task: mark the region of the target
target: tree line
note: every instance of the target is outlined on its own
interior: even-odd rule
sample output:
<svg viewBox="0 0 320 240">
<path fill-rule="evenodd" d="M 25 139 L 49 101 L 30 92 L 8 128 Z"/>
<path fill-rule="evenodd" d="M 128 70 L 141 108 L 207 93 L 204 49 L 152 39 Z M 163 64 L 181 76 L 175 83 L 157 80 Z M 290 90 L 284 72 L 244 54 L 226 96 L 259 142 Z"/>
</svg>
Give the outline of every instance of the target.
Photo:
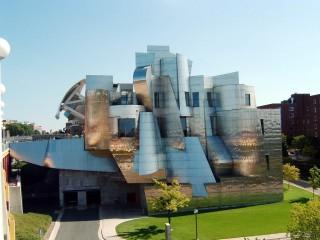
<svg viewBox="0 0 320 240">
<path fill-rule="evenodd" d="M 41 133 L 37 130 L 34 130 L 32 125 L 31 124 L 17 123 L 9 123 L 11 124 L 6 124 L 6 130 L 8 130 L 10 134 L 10 136 L 28 136 L 40 134 Z"/>
</svg>

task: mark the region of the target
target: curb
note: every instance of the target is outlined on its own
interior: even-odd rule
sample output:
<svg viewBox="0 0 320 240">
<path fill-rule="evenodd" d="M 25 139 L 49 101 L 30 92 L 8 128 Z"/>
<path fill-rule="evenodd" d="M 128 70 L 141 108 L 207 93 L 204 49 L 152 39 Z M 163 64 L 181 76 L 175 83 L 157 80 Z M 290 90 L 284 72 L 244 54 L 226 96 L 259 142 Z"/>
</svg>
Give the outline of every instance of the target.
<svg viewBox="0 0 320 240">
<path fill-rule="evenodd" d="M 44 238 L 44 239 L 49 240 L 55 240 L 56 237 L 59 229 L 60 227 L 61 218 L 62 218 L 64 211 L 64 209 L 62 209 L 59 214 L 56 220 L 52 224 L 54 225 L 49 227 L 49 231 L 50 229 L 52 230 L 47 232 L 45 237 Z"/>
</svg>

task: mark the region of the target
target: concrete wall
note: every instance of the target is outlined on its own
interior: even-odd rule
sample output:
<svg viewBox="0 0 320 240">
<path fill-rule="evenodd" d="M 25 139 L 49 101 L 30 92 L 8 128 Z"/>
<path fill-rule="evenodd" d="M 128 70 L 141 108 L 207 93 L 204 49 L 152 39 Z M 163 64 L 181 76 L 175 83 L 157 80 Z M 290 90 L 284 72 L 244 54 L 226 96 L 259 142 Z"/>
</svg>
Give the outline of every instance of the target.
<svg viewBox="0 0 320 240">
<path fill-rule="evenodd" d="M 15 213 L 17 213 L 22 214 L 23 212 L 22 195 L 21 190 L 21 186 L 9 186 L 10 202 L 10 212 Z"/>
<path fill-rule="evenodd" d="M 127 205 L 127 193 L 137 193 L 139 203 L 141 199 L 140 186 L 137 184 L 126 184 L 119 173 L 109 173 L 91 172 L 81 171 L 59 170 L 59 188 L 60 204 L 62 207 L 64 203 L 63 194 L 64 191 L 78 191 L 78 205 L 86 205 L 86 201 L 85 190 L 100 190 L 101 198 L 101 204 L 105 205 L 114 204 Z"/>
</svg>

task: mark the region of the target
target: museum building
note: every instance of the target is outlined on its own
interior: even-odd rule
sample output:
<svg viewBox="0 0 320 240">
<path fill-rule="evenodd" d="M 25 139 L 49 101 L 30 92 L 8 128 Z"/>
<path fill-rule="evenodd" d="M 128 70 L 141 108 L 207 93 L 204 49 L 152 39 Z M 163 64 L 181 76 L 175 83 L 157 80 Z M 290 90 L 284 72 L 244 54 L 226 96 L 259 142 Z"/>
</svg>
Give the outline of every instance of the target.
<svg viewBox="0 0 320 240">
<path fill-rule="evenodd" d="M 191 75 L 192 61 L 180 54 L 171 53 L 168 46 L 147 46 L 147 52 L 139 52 L 135 54 L 136 65 L 132 83 L 114 83 L 111 75 L 89 75 L 72 86 L 66 93 L 58 107 L 57 118 L 63 113 L 66 118 L 66 137 L 62 139 L 41 139 L 34 141 L 16 142 L 10 144 L 10 156 L 17 160 L 59 170 L 59 193 L 60 205 L 84 205 L 99 204 L 140 207 L 151 212 L 148 204 L 150 199 L 159 193 L 152 183 L 154 178 L 169 182 L 176 177 L 182 184 L 182 190 L 192 199 L 190 206 L 215 208 L 269 203 L 282 200 L 282 163 L 280 113 L 280 109 L 257 109 L 254 87 L 240 84 L 238 71 L 217 76 Z"/>
</svg>

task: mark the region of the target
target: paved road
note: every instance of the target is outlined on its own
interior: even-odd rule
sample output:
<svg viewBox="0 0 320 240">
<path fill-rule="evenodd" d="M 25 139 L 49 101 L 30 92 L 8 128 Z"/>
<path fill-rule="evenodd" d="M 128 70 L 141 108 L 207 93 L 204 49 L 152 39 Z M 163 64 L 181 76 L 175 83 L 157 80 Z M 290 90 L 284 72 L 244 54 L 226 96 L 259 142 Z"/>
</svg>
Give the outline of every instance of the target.
<svg viewBox="0 0 320 240">
<path fill-rule="evenodd" d="M 122 208 L 112 208 L 104 206 L 101 206 L 100 209 L 101 225 L 100 223 L 102 238 L 108 240 L 120 240 L 124 239 L 118 236 L 117 235 L 116 230 L 116 226 L 123 222 L 142 217 L 141 212 L 141 210 L 128 209 Z"/>
<path fill-rule="evenodd" d="M 70 209 L 66 209 L 62 217 L 59 230 L 57 234 L 56 240 L 99 240 L 98 234 L 99 224 L 99 208 L 89 208 L 84 210 Z"/>
</svg>

